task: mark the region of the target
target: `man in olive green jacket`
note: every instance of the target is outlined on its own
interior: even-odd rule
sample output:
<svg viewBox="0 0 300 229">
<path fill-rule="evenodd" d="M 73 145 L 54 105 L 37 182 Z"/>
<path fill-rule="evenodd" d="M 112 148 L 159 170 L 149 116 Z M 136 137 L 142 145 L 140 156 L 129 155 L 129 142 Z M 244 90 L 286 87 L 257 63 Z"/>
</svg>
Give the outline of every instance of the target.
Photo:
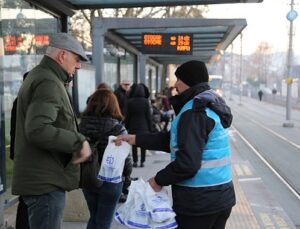
<svg viewBox="0 0 300 229">
<path fill-rule="evenodd" d="M 65 33 L 58 33 L 53 36 L 47 49 L 46 54 L 39 65 L 30 71 L 19 92 L 18 99 L 15 144 L 15 154 L 12 187 L 12 193 L 21 196 L 28 208 L 30 229 L 41 229 L 45 228 L 58 229 L 61 225 L 65 203 L 65 191 L 69 191 L 78 188 L 79 183 L 80 163 L 86 160 L 89 156 L 91 152 L 90 147 L 84 136 L 78 132 L 76 120 L 68 94 L 65 87 L 77 69 L 81 67 L 80 60 L 87 60 L 86 56 L 82 47 L 75 38 Z"/>
</svg>

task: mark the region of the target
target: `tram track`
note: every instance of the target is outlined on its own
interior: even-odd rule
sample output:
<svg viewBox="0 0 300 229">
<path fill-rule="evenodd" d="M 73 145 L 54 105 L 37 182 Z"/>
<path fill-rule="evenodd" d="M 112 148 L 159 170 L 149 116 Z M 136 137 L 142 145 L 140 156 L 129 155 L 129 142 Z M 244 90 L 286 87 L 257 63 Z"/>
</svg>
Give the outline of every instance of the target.
<svg viewBox="0 0 300 229">
<path fill-rule="evenodd" d="M 242 101 L 242 106 L 244 106 L 248 105 L 247 108 L 248 109 L 252 111 L 250 112 L 255 112 L 257 116 L 262 114 L 265 113 L 270 113 L 274 118 L 275 116 L 279 119 L 282 119 L 283 115 L 287 114 L 286 113 L 286 108 L 282 106 L 275 104 L 269 104 L 266 102 L 258 102 L 255 100 L 248 98 L 243 102 Z M 293 122 L 294 121 L 298 123 L 300 122 L 300 116 L 298 115 L 292 115 Z M 300 113 L 299 112 L 298 110 L 293 110 L 292 114 L 296 113 Z"/>
<path fill-rule="evenodd" d="M 239 136 L 243 141 L 251 150 L 272 172 L 291 192 L 299 201 L 300 199 L 300 190 L 296 189 L 298 188 L 294 186 L 292 182 L 288 181 L 290 180 L 282 174 L 281 174 L 280 170 L 277 169 L 276 166 L 273 165 L 272 161 L 271 161 L 267 159 L 248 141 L 246 137 L 237 130 L 236 127 L 233 126 L 234 129 Z"/>
<path fill-rule="evenodd" d="M 293 155 L 292 164 L 295 159 L 296 158 L 300 160 L 300 145 L 296 143 L 277 131 L 268 127 L 266 123 L 262 123 L 262 115 L 257 116 L 255 112 L 253 113 L 252 109 L 241 108 L 234 105 L 230 107 L 232 107 L 233 111 L 237 114 L 233 116 L 238 120 L 233 126 L 234 129 L 239 136 L 244 142 L 251 150 L 272 172 L 287 188 L 299 201 L 300 199 L 300 183 L 296 181 L 295 177 L 299 177 L 292 174 L 292 170 L 288 166 L 284 166 L 280 164 L 281 160 L 289 160 L 289 157 L 285 158 L 284 155 L 280 155 L 280 154 L 288 152 Z M 262 144 L 261 137 L 262 136 L 267 139 L 266 142 L 270 142 L 278 146 L 275 153 L 270 150 Z M 252 132 L 256 131 L 260 134 L 256 139 L 255 134 L 247 132 L 248 126 L 245 127 L 245 125 L 251 125 Z M 281 159 L 274 159 L 274 157 L 278 157 L 278 155 L 282 157 Z M 275 121 L 269 118 L 267 123 Z"/>
<path fill-rule="evenodd" d="M 232 106 L 237 107 L 237 109 L 247 110 L 247 112 L 251 112 L 251 115 L 256 117 L 259 119 L 263 119 L 268 120 L 269 117 L 273 118 L 271 119 L 277 121 L 277 123 L 282 123 L 286 118 L 286 107 L 281 106 L 276 104 L 273 104 L 265 102 L 260 102 L 254 99 L 247 97 L 243 97 L 243 99 L 241 102 L 237 103 L 238 99 L 234 96 L 233 100 L 229 100 L 226 102 Z M 299 127 L 300 125 L 300 111 L 298 110 L 292 109 L 291 114 L 291 118 L 294 123 Z"/>
<path fill-rule="evenodd" d="M 297 149 L 300 150 L 300 145 L 297 144 L 280 134 L 270 128 L 269 128 L 265 125 L 261 124 L 260 122 L 256 121 L 253 119 L 247 118 L 245 115 L 244 117 L 246 118 L 257 125 L 269 132 L 275 136 L 279 138 L 284 141 L 293 146 Z M 299 152 L 300 154 L 300 151 Z"/>
</svg>

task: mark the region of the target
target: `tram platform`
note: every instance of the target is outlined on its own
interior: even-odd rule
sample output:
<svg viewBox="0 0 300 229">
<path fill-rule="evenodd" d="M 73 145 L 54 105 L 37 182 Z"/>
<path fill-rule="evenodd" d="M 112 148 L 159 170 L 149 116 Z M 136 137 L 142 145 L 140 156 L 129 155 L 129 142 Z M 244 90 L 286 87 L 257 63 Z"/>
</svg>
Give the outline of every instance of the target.
<svg viewBox="0 0 300 229">
<path fill-rule="evenodd" d="M 237 199 L 237 202 L 227 223 L 226 229 L 255 229 L 264 228 L 296 229 L 296 227 L 283 209 L 272 195 L 272 190 L 269 190 L 260 177 L 254 170 L 249 161 L 243 158 L 243 150 L 249 150 L 236 133 L 233 127 L 230 131 L 232 154 L 232 165 L 233 177 Z M 82 194 L 80 190 L 71 191 L 67 196 L 67 201 L 62 229 L 81 229 L 86 228 L 88 216 L 88 211 Z M 141 168 L 133 168 L 133 177 L 141 177 L 146 180 L 153 176 L 159 170 L 167 165 L 169 161 L 169 154 L 163 152 L 149 151 L 147 153 L 145 167 Z M 13 228 L 16 210 L 16 204 L 5 211 L 6 228 Z M 114 219 L 112 229 L 125 229 L 126 227 L 119 224 Z"/>
</svg>

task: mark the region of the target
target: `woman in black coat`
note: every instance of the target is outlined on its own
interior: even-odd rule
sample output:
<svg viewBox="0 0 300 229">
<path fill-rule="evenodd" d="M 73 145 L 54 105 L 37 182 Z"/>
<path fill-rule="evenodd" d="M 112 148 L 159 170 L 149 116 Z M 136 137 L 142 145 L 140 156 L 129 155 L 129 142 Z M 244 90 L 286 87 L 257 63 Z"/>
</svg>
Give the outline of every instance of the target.
<svg viewBox="0 0 300 229">
<path fill-rule="evenodd" d="M 81 133 L 88 137 L 91 144 L 98 142 L 97 151 L 99 154 L 99 163 L 101 163 L 105 149 L 108 143 L 108 139 L 110 135 L 116 136 L 122 134 L 126 134 L 127 132 L 122 122 L 123 116 L 121 113 L 117 99 L 111 89 L 97 89 L 91 96 L 86 109 L 81 120 L 79 127 Z M 93 228 L 110 229 L 114 212 L 120 197 L 122 190 L 123 182 L 117 183 L 110 183 L 104 181 L 102 186 L 97 189 L 83 189 L 84 196 L 87 202 L 90 214 L 90 217 L 87 228 Z M 123 178 L 130 178 L 132 167 L 130 154 L 126 159 L 123 171 Z"/>
<path fill-rule="evenodd" d="M 149 100 L 149 96 L 150 94 L 148 89 L 145 85 L 141 83 L 138 84 L 134 83 L 131 88 L 128 95 L 128 101 L 127 112 L 125 120 L 126 127 L 130 134 L 138 134 L 147 133 L 151 132 L 152 127 L 151 108 Z M 132 145 L 133 163 L 133 167 L 137 167 L 138 160 L 137 147 Z M 144 167 L 146 149 L 141 148 L 141 154 L 140 167 Z"/>
</svg>

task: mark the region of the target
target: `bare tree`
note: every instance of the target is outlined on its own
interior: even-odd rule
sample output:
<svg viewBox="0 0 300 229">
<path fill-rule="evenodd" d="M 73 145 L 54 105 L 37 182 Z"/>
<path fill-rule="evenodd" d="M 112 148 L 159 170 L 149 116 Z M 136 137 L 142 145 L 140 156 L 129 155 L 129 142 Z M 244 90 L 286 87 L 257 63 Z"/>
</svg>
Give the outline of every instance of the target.
<svg viewBox="0 0 300 229">
<path fill-rule="evenodd" d="M 252 86 L 257 87 L 261 84 L 263 84 L 267 87 L 272 88 L 276 86 L 280 88 L 280 81 L 282 77 L 284 70 L 284 61 L 285 55 L 282 53 L 276 53 L 272 52 L 272 47 L 266 42 L 261 42 L 254 53 L 249 56 L 244 57 L 243 65 L 244 70 L 243 73 L 247 80 Z"/>
<path fill-rule="evenodd" d="M 260 82 L 262 84 L 268 85 L 268 81 L 270 76 L 272 63 L 272 54 L 271 56 L 272 47 L 266 42 L 261 42 L 257 48 L 254 54 L 252 54 L 249 58 L 247 69 L 249 75 L 250 73 L 250 77 L 252 80 Z"/>
</svg>

